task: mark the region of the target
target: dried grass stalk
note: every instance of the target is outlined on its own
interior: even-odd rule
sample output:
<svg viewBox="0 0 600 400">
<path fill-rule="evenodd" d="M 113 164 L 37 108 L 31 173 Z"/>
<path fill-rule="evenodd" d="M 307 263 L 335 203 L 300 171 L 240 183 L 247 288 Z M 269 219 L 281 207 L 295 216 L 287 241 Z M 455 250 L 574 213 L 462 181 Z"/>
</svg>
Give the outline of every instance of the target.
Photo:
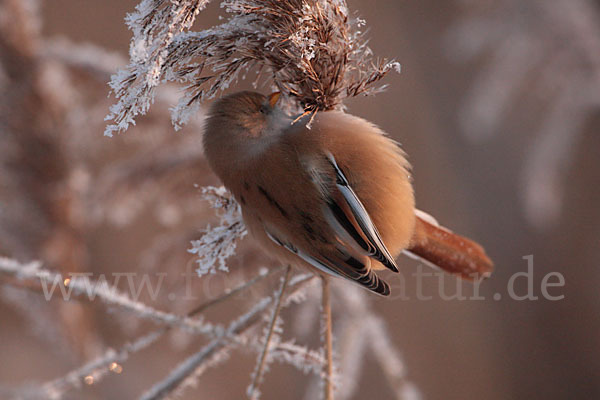
<svg viewBox="0 0 600 400">
<path fill-rule="evenodd" d="M 365 21 L 349 17 L 345 1 L 303 0 L 229 0 L 221 3 L 230 17 L 223 24 L 200 32 L 189 31 L 198 12 L 205 7 L 208 1 L 184 0 L 167 3 L 161 0 L 142 1 L 127 20 L 134 33 L 130 49 L 131 63 L 113 77 L 110 84 L 118 99 L 107 119 L 115 122 L 107 127 L 105 134 L 111 136 L 113 132 L 126 130 L 138 114 L 144 114 L 152 102 L 155 88 L 162 82 L 177 81 L 187 84 L 185 94 L 172 111 L 172 118 L 176 128 L 186 123 L 202 100 L 211 98 L 254 70 L 258 75 L 255 83 L 261 81 L 273 84 L 289 100 L 288 105 L 298 111 L 312 112 L 341 108 L 343 100 L 348 97 L 371 94 L 383 88 L 374 86 L 392 68 L 399 70 L 399 63 L 383 60 L 374 60 L 360 29 Z"/>
</svg>

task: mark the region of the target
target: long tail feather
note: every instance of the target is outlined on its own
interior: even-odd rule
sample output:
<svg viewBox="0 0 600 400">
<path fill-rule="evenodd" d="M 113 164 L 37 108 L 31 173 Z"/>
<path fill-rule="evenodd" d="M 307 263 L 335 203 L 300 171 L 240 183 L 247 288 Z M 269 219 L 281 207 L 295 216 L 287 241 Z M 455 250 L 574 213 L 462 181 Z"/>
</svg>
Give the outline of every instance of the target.
<svg viewBox="0 0 600 400">
<path fill-rule="evenodd" d="M 450 273 L 457 274 L 463 279 L 472 280 L 489 277 L 493 270 L 493 263 L 480 245 L 469 239 L 454 233 L 441 226 L 430 216 L 422 211 L 418 211 L 415 232 L 410 246 L 405 252 L 442 269 Z"/>
</svg>

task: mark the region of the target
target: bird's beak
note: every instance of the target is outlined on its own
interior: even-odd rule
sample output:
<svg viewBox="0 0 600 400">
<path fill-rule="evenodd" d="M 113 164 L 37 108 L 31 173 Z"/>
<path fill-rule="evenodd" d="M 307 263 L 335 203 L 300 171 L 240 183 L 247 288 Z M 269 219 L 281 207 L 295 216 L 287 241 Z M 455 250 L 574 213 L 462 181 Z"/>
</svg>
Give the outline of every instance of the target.
<svg viewBox="0 0 600 400">
<path fill-rule="evenodd" d="M 268 96 L 268 102 L 271 107 L 275 107 L 280 97 L 281 93 L 279 92 L 274 92 Z"/>
</svg>

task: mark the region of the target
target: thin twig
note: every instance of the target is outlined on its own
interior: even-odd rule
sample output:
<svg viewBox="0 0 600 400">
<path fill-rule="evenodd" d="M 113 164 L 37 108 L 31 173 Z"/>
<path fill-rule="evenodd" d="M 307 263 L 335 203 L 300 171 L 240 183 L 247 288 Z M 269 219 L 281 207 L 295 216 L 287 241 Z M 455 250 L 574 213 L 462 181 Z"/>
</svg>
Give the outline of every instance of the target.
<svg viewBox="0 0 600 400">
<path fill-rule="evenodd" d="M 270 302 L 270 298 L 267 298 L 260 302 L 248 313 L 231 323 L 225 333 L 212 341 L 195 354 L 186 359 L 172 370 L 165 379 L 157 383 L 148 391 L 141 396 L 139 400 L 158 400 L 165 399 L 185 381 L 196 369 L 200 367 L 216 353 L 231 345 L 236 342 L 229 340 L 230 338 L 241 334 L 259 321 L 258 316 L 263 312 Z"/>
<path fill-rule="evenodd" d="M 191 333 L 202 333 L 214 337 L 218 328 L 199 320 L 194 320 L 171 313 L 158 310 L 141 302 L 132 299 L 124 293 L 118 291 L 116 287 L 111 287 L 104 281 L 93 281 L 86 276 L 76 275 L 65 284 L 65 275 L 41 268 L 41 262 L 21 263 L 12 259 L 0 257 L 0 274 L 5 274 L 18 279 L 33 280 L 39 280 L 45 296 L 51 297 L 56 286 L 65 301 L 69 299 L 71 295 L 84 296 L 91 300 L 97 297 L 101 299 L 107 304 L 119 307 L 119 309 L 131 312 L 139 318 L 151 320 L 156 323 L 177 326 Z"/>
<path fill-rule="evenodd" d="M 141 398 L 141 400 L 161 400 L 166 398 L 180 387 L 190 375 L 194 374 L 197 369 L 202 367 L 217 353 L 224 350 L 241 341 L 241 335 L 260 321 L 259 317 L 267 308 L 272 301 L 277 301 L 280 291 L 277 291 L 275 295 L 267 297 L 260 301 L 248 312 L 239 318 L 233 321 L 222 335 L 212 341 L 198 352 L 187 359 L 180 364 L 164 379 L 156 384 L 147 392 Z M 307 276 L 301 280 L 295 282 L 295 291 L 291 295 L 303 289 L 305 284 L 311 280 L 313 276 Z M 286 302 L 281 302 L 285 306 Z"/>
<path fill-rule="evenodd" d="M 60 396 L 75 387 L 80 387 L 83 379 L 89 375 L 93 375 L 95 383 L 102 378 L 112 363 L 122 363 L 128 359 L 130 355 L 146 348 L 155 342 L 175 327 L 174 325 L 166 325 L 158 329 L 152 331 L 126 343 L 117 351 L 110 349 L 106 351 L 103 355 L 91 361 L 61 377 L 45 383 L 41 386 L 44 393 L 53 393 Z M 186 316 L 190 318 L 218 304 L 247 289 L 276 272 L 284 268 L 282 267 L 277 267 L 260 274 L 223 295 L 199 306 L 188 312 Z"/>
<path fill-rule="evenodd" d="M 322 276 L 322 301 L 323 325 L 325 333 L 324 339 L 325 343 L 324 342 L 326 353 L 326 369 L 324 379 L 324 400 L 333 400 L 333 357 L 332 334 L 332 322 L 329 281 L 326 276 Z"/>
<path fill-rule="evenodd" d="M 266 362 L 266 358 L 268 353 L 271 340 L 281 308 L 282 299 L 290 277 L 291 270 L 291 266 L 288 264 L 282 283 L 275 300 L 276 301 L 271 318 L 265 341 L 263 350 L 259 356 L 251 385 L 248 387 L 247 394 L 250 399 L 257 399 L 259 394 L 258 387 L 262 379 Z"/>
<path fill-rule="evenodd" d="M 255 277 L 248 281 L 224 294 L 223 295 L 205 303 L 188 312 L 187 317 L 192 317 L 201 313 L 207 309 L 221 303 L 254 285 L 254 284 L 279 271 L 283 269 L 283 266 L 279 266 L 277 267 L 268 269 L 267 273 L 261 273 Z"/>
</svg>

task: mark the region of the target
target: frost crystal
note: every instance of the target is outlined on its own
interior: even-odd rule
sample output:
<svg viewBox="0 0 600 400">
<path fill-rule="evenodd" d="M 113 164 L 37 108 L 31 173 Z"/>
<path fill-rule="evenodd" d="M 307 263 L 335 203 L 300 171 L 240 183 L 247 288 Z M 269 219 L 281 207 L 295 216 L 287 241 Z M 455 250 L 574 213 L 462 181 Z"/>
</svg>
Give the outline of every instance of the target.
<svg viewBox="0 0 600 400">
<path fill-rule="evenodd" d="M 113 122 L 105 129 L 105 135 L 110 136 L 115 132 L 126 130 L 138 115 L 146 113 L 153 101 L 156 87 L 162 83 L 173 81 L 186 84 L 186 90 L 176 106 L 172 108 L 172 121 L 177 130 L 185 124 L 203 99 L 210 99 L 252 70 L 258 73 L 258 79 L 280 90 L 291 109 L 313 112 L 343 107 L 344 98 L 375 93 L 383 89 L 372 86 L 392 69 L 399 71 L 399 63 L 374 60 L 360 29 L 365 24 L 364 20 L 349 17 L 345 1 L 305 0 L 226 0 L 220 5 L 229 16 L 221 25 L 198 32 L 190 30 L 197 14 L 208 5 L 208 0 L 184 0 L 168 2 L 164 0 L 144 0 L 137 6 L 136 11 L 127 17 L 127 23 L 133 32 L 130 48 L 130 64 L 113 76 L 110 85 L 118 100 L 111 108 L 106 119 Z"/>
<path fill-rule="evenodd" d="M 198 258 L 196 262 L 198 263 L 197 273 L 201 276 L 211 273 L 214 274 L 217 270 L 227 272 L 229 271 L 225 261 L 234 254 L 237 244 L 237 240 L 243 238 L 247 233 L 242 217 L 240 207 L 231 194 L 223 187 L 211 187 L 202 188 L 203 197 L 210 202 L 211 206 L 218 210 L 217 215 L 219 218 L 219 225 L 215 227 L 208 226 L 200 240 L 191 241 L 192 248 L 187 251 L 193 254 L 197 254 Z"/>
</svg>

